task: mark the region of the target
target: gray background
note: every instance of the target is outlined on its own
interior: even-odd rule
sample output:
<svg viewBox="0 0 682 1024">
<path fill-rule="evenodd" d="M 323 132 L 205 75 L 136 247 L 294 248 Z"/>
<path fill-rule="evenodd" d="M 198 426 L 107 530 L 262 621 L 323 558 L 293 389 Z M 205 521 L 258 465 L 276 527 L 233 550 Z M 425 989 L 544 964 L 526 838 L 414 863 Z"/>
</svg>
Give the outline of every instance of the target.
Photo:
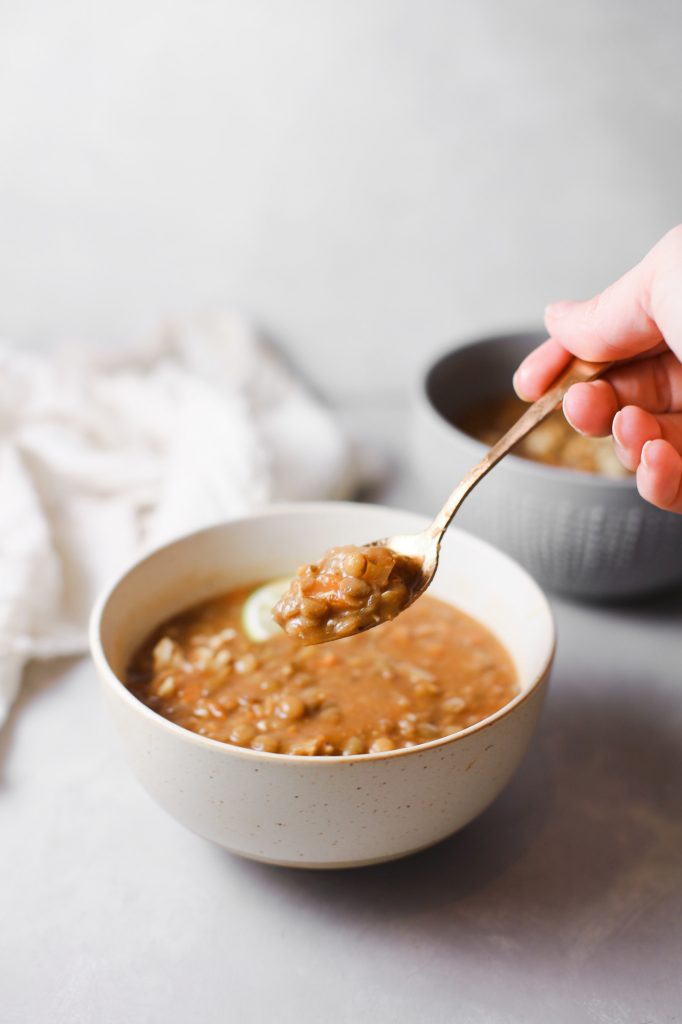
<svg viewBox="0 0 682 1024">
<path fill-rule="evenodd" d="M 164 316 L 231 304 L 250 312 L 282 339 L 298 362 L 373 443 L 385 443 L 397 469 L 387 500 L 421 509 L 401 459 L 403 418 L 400 400 L 418 363 L 453 335 L 536 322 L 546 300 L 589 293 L 635 260 L 680 214 L 681 5 L 662 2 L 368 2 L 118 0 L 115 4 L 5 0 L 0 7 L 0 332 L 24 342 L 45 343 L 58 336 L 121 344 L 149 330 Z M 681 1020 L 682 876 L 680 645 L 681 598 L 675 595 L 641 606 L 593 609 L 555 600 L 561 648 L 539 737 L 515 781 L 492 808 L 461 835 L 410 861 L 355 873 L 299 874 L 239 862 L 184 831 L 154 806 L 126 771 L 87 662 L 35 666 L 0 744 L 0 1019 L 8 1024 L 48 1020 L 56 1024 L 206 1021 L 461 1024 L 672 1024 Z"/>
<path fill-rule="evenodd" d="M 403 390 L 415 364 L 454 335 L 537 322 L 547 300 L 588 294 L 635 261 L 666 228 L 681 220 L 682 5 L 672 0 L 574 0 L 568 5 L 535 0 L 458 3 L 451 0 L 125 0 L 99 5 L 86 0 L 3 0 L 0 11 L 0 332 L 31 341 L 62 335 L 110 342 L 136 338 L 169 314 L 231 304 L 248 311 L 277 333 L 309 374 L 333 397 Z"/>
</svg>

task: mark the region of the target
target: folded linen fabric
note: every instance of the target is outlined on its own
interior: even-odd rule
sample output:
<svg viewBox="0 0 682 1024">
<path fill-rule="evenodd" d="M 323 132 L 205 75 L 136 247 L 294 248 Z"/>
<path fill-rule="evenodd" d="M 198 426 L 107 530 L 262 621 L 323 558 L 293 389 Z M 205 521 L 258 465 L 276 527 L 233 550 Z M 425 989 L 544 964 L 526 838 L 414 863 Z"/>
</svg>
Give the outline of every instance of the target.
<svg viewBox="0 0 682 1024">
<path fill-rule="evenodd" d="M 181 533 L 271 501 L 346 497 L 357 483 L 358 468 L 349 445 L 329 412 L 299 382 L 276 351 L 237 316 L 218 315 L 170 325 L 144 346 L 127 352 L 68 348 L 48 352 L 23 350 L 12 344 L 0 344 L 0 725 L 16 697 L 25 661 L 84 650 L 88 612 L 99 587 L 144 549 Z"/>
</svg>

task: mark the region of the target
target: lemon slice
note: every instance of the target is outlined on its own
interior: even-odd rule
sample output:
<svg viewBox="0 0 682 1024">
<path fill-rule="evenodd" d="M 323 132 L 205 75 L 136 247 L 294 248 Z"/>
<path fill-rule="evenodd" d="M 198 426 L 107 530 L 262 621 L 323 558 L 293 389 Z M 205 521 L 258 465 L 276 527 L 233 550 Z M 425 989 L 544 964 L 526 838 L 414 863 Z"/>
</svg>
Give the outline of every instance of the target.
<svg viewBox="0 0 682 1024">
<path fill-rule="evenodd" d="M 291 582 L 291 578 L 280 578 L 264 584 L 253 591 L 245 601 L 242 611 L 241 623 L 244 632 L 251 641 L 261 642 L 282 631 L 272 616 L 272 608 L 287 589 Z"/>
</svg>

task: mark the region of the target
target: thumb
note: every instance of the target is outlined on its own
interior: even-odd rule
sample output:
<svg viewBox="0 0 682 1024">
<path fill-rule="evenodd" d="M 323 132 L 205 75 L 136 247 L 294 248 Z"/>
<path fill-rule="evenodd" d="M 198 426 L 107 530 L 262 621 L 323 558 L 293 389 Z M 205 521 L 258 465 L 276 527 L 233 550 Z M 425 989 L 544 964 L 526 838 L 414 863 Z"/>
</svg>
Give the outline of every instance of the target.
<svg viewBox="0 0 682 1024">
<path fill-rule="evenodd" d="M 549 334 L 573 354 L 590 361 L 629 359 L 648 351 L 664 340 L 677 355 L 682 358 L 682 224 L 664 236 L 640 263 L 598 295 L 585 302 L 559 302 L 547 307 L 545 321 Z"/>
</svg>

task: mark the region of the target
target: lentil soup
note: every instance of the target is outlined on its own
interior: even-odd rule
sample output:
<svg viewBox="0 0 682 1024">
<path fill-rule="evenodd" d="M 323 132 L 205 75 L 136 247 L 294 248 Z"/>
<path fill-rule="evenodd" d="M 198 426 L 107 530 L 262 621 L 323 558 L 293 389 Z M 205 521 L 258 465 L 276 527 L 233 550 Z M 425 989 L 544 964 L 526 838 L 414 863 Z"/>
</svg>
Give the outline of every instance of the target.
<svg viewBox="0 0 682 1024">
<path fill-rule="evenodd" d="M 241 614 L 252 587 L 234 590 L 196 606 L 167 621 L 144 642 L 129 664 L 126 681 L 132 692 L 150 708 L 179 725 L 212 739 L 256 750 L 308 756 L 375 753 L 407 747 L 458 732 L 499 710 L 519 692 L 514 664 L 502 644 L 483 625 L 450 605 L 426 595 L 396 620 L 325 646 L 304 646 L 282 633 L 261 642 L 251 642 L 241 627 Z"/>
<path fill-rule="evenodd" d="M 631 475 L 616 456 L 611 439 L 607 437 L 593 438 L 578 434 L 566 420 L 561 410 L 557 410 L 520 441 L 511 451 L 518 456 L 548 465 L 616 478 Z M 529 406 L 515 395 L 481 402 L 453 421 L 454 425 L 476 439 L 492 446 L 505 434 Z"/>
<path fill-rule="evenodd" d="M 378 545 L 349 546 L 331 548 L 319 562 L 300 567 L 286 592 L 273 608 L 273 617 L 286 633 L 305 644 L 315 644 L 356 634 L 394 618 L 409 604 L 420 579 L 420 562 L 400 555 L 386 547 Z"/>
</svg>

